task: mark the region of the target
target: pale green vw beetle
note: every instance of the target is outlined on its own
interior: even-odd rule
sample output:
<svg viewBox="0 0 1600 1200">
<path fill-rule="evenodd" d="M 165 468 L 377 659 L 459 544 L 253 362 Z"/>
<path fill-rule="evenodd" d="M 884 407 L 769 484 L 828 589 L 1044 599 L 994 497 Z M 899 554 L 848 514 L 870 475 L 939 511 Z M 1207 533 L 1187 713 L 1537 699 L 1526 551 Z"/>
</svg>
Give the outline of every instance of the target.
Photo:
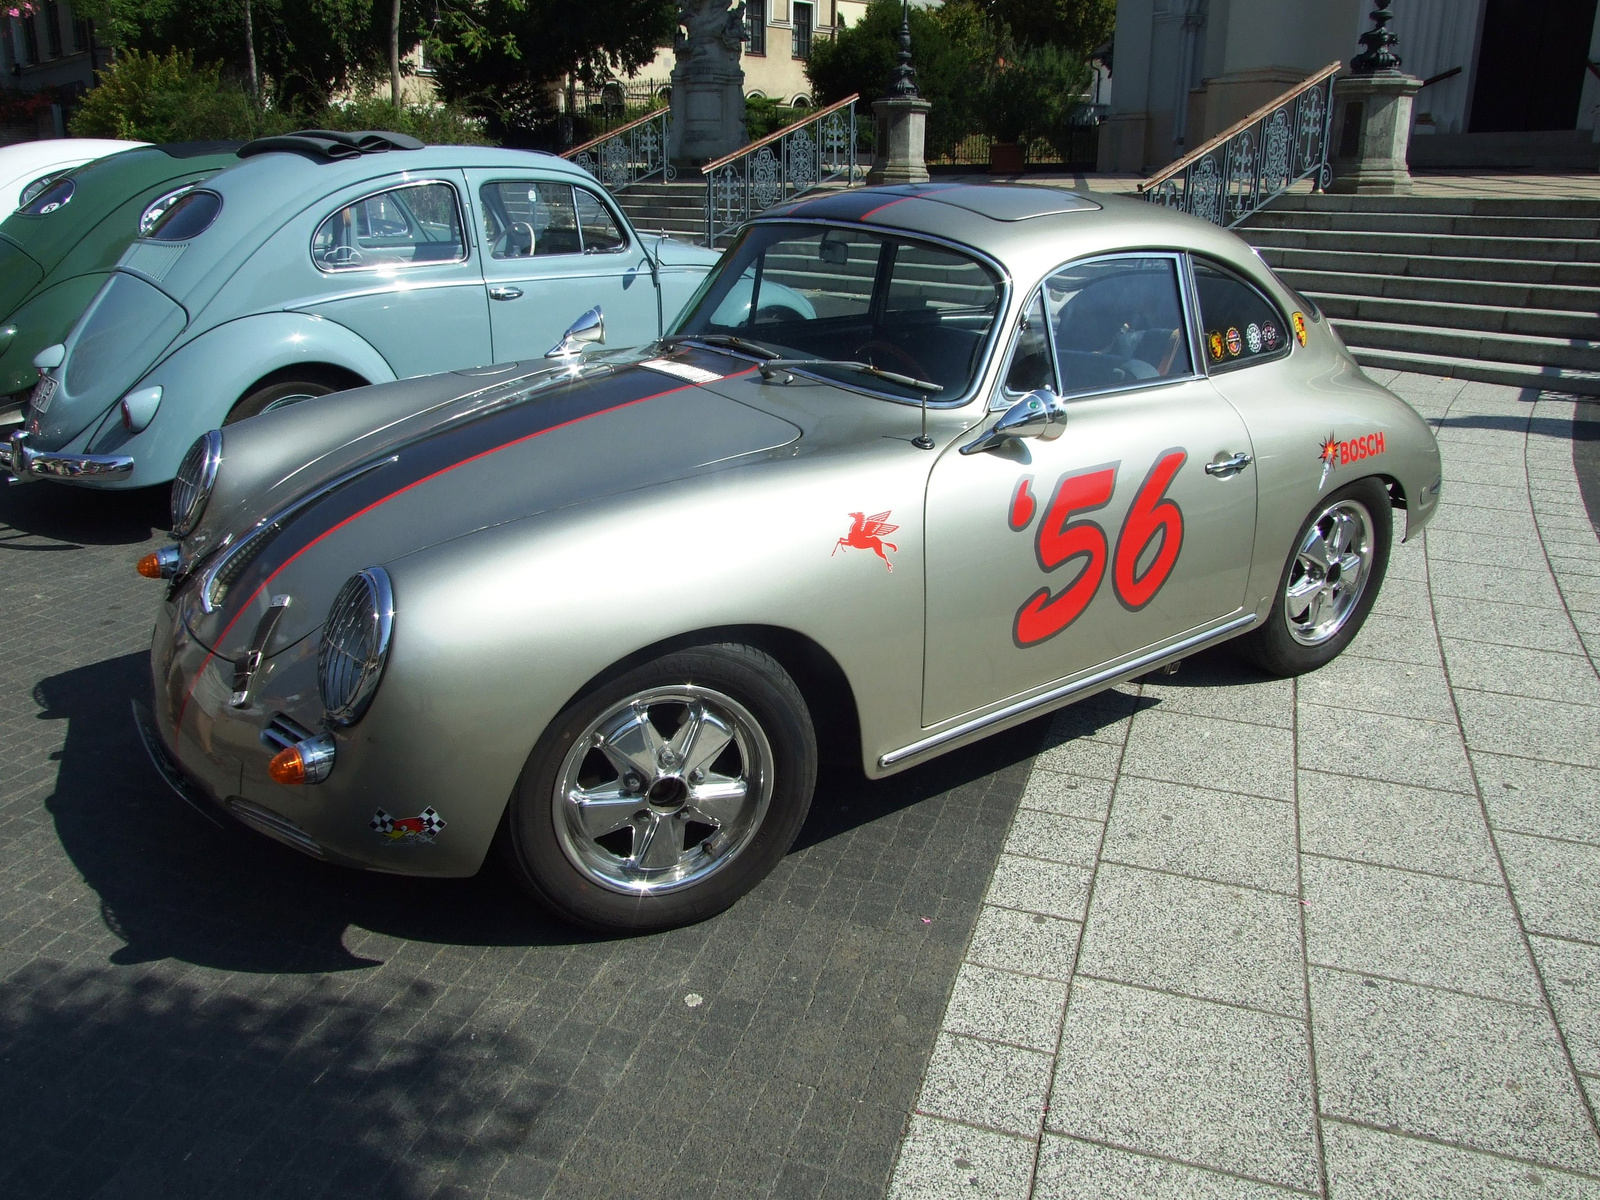
<svg viewBox="0 0 1600 1200">
<path fill-rule="evenodd" d="M 1230 638 L 1268 671 L 1293 674 L 1326 664 L 1354 638 L 1379 591 L 1389 553 L 1392 506 L 1414 534 L 1436 511 L 1441 463 L 1431 430 L 1410 407 L 1364 376 L 1320 315 L 1229 232 L 1134 201 L 1093 200 L 1054 189 L 923 185 L 843 193 L 794 203 L 750 223 L 662 342 L 634 354 L 582 358 L 575 330 L 568 361 L 389 384 L 268 414 L 208 435 L 189 452 L 173 496 L 176 542 L 143 565 L 171 582 L 153 640 L 154 710 L 142 723 L 161 769 L 197 802 L 320 858 L 389 872 L 470 875 L 497 841 L 535 895 L 575 920 L 610 929 L 654 929 L 714 914 L 757 883 L 789 848 L 811 803 L 820 735 L 843 738 L 870 777 L 886 775 Z M 769 287 L 803 297 L 807 309 L 765 303 Z"/>
</svg>

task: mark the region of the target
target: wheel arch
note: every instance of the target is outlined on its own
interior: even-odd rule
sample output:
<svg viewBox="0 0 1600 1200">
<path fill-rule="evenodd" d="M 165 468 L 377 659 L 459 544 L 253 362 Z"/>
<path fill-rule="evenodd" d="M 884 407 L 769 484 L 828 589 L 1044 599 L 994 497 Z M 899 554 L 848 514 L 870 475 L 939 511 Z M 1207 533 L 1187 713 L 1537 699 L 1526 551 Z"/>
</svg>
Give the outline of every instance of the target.
<svg viewBox="0 0 1600 1200">
<path fill-rule="evenodd" d="M 335 385 L 335 391 L 367 386 L 373 382 L 352 369 L 332 362 L 309 361 L 289 364 L 270 371 L 243 388 L 233 400 L 235 406 L 243 399 L 259 389 L 292 379 L 314 379 Z"/>
</svg>

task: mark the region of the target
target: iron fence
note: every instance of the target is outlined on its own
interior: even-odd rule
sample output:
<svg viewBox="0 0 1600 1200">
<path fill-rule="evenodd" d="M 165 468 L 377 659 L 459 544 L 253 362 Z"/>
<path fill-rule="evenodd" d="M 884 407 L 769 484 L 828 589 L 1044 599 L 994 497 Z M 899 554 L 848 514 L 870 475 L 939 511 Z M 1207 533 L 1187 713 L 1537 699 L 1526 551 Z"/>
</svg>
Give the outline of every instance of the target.
<svg viewBox="0 0 1600 1200">
<path fill-rule="evenodd" d="M 619 192 L 631 185 L 658 176 L 664 181 L 671 181 L 677 175 L 668 158 L 670 109 L 660 109 L 564 152 L 562 156 L 592 174 L 611 192 Z"/>
</svg>

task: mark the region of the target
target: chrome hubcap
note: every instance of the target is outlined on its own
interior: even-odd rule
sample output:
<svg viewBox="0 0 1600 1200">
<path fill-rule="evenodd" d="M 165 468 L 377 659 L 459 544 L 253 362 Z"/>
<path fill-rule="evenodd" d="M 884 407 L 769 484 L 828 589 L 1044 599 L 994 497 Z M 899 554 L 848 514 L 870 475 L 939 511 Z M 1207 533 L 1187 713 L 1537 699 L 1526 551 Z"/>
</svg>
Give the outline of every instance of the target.
<svg viewBox="0 0 1600 1200">
<path fill-rule="evenodd" d="M 611 890 L 635 894 L 659 894 L 698 883 L 731 861 L 748 843 L 762 823 L 772 791 L 772 750 L 754 717 L 734 699 L 713 690 L 690 685 L 651 689 L 630 697 L 605 712 L 585 730 L 563 762 L 553 800 L 556 832 L 566 857 L 588 879 Z"/>
<path fill-rule="evenodd" d="M 1317 516 L 1297 551 L 1285 594 L 1285 617 L 1291 637 L 1300 644 L 1310 646 L 1320 644 L 1335 636 L 1345 625 L 1365 590 L 1370 574 L 1374 550 L 1373 523 L 1367 508 L 1355 500 L 1343 500 L 1330 506 Z"/>
</svg>

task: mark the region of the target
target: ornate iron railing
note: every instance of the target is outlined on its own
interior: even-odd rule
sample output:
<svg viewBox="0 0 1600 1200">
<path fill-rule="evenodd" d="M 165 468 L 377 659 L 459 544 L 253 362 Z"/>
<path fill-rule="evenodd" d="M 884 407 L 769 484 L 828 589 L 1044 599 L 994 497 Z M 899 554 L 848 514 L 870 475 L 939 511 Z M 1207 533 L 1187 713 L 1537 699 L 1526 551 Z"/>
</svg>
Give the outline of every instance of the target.
<svg viewBox="0 0 1600 1200">
<path fill-rule="evenodd" d="M 1311 177 L 1314 188 L 1326 188 L 1331 181 L 1330 147 L 1334 81 L 1342 64 L 1335 61 L 1138 185 L 1137 192 L 1151 202 L 1175 208 L 1226 227 L 1235 226 L 1297 182 Z"/>
<path fill-rule="evenodd" d="M 706 244 L 711 245 L 757 212 L 816 187 L 842 178 L 853 186 L 857 177 L 857 138 L 856 94 L 840 101 L 702 167 L 706 182 Z"/>
<path fill-rule="evenodd" d="M 611 192 L 618 192 L 631 185 L 659 175 L 664 181 L 672 181 L 677 175 L 668 158 L 668 137 L 670 125 L 670 109 L 663 108 L 564 152 L 562 156 L 592 174 Z"/>
</svg>

